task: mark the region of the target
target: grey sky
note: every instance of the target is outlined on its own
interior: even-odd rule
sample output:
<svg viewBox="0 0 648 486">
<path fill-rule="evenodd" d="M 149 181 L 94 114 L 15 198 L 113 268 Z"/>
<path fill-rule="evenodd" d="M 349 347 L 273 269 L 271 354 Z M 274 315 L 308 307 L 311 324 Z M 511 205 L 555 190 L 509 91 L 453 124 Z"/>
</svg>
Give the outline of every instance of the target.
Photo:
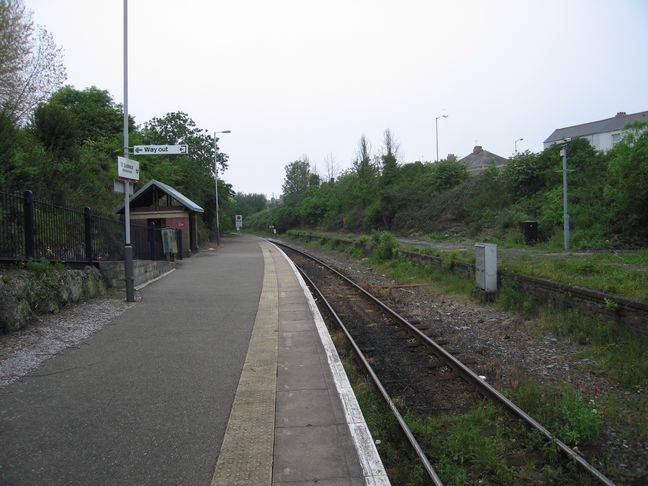
<svg viewBox="0 0 648 486">
<path fill-rule="evenodd" d="M 230 169 L 222 176 L 238 191 L 280 195 L 285 165 L 305 154 L 321 173 L 325 173 L 325 159 L 332 157 L 339 172 L 351 166 L 361 134 L 366 134 L 376 152 L 380 150 L 383 129 L 391 128 L 400 144 L 400 161 L 435 160 L 435 117 L 446 113 L 450 117 L 439 120 L 439 157 L 452 153 L 464 157 L 476 143 L 501 156 L 511 156 L 517 138 L 519 150 L 541 151 L 543 140 L 556 128 L 612 117 L 618 111 L 634 112 L 648 110 L 648 0 L 435 1 L 329 0 L 325 1 L 237 0 L 226 2 L 187 0 L 130 0 L 129 5 L 129 110 L 138 124 L 171 111 L 186 111 L 202 129 L 233 131 L 221 137 L 220 148 L 230 155 Z M 93 85 L 109 91 L 119 103 L 122 99 L 122 0 L 24 0 L 38 24 L 44 25 L 64 49 L 69 83 L 80 89 Z"/>
</svg>

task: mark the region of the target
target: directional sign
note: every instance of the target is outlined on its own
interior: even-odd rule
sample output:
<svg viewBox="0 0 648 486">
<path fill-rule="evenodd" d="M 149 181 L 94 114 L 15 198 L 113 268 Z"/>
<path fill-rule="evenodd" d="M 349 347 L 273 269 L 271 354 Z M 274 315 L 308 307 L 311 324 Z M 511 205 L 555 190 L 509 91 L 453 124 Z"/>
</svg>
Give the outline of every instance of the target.
<svg viewBox="0 0 648 486">
<path fill-rule="evenodd" d="M 178 145 L 136 145 L 133 149 L 135 154 L 140 155 L 173 155 L 188 154 L 188 145 L 184 144 Z"/>
<path fill-rule="evenodd" d="M 118 157 L 118 179 L 123 180 L 130 182 L 135 182 L 139 181 L 139 162 L 135 160 L 131 159 L 127 159 L 123 157 Z"/>
</svg>

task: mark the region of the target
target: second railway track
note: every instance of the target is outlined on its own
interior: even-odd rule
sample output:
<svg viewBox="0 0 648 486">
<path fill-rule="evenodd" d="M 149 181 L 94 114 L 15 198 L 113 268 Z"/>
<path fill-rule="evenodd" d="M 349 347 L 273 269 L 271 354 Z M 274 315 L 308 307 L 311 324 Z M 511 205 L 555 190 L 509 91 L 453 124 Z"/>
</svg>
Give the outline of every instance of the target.
<svg viewBox="0 0 648 486">
<path fill-rule="evenodd" d="M 524 428 L 532 430 L 561 457 L 563 476 L 559 482 L 575 482 L 581 484 L 614 484 L 584 459 L 520 409 L 442 346 L 428 337 L 425 333 L 407 321 L 371 294 L 316 258 L 281 242 L 273 241 L 285 251 L 324 300 L 326 305 L 345 328 L 366 366 L 370 366 L 373 374 L 394 409 L 400 413 L 400 419 L 413 446 L 418 449 L 431 483 L 441 484 L 434 463 L 435 451 L 419 445 L 427 440 L 410 432 L 402 416 L 426 418 L 452 414 L 459 415 L 483 406 L 488 401 L 495 403 L 499 409 L 497 421 L 491 428 L 490 433 L 501 434 L 503 430 Z M 520 443 L 518 438 L 512 438 L 509 442 L 509 450 L 502 451 L 511 483 L 544 483 L 540 469 L 547 460 L 539 447 Z M 501 478 L 476 473 L 470 478 L 479 484 L 501 482 Z M 453 353 L 460 356 L 461 349 Z"/>
</svg>

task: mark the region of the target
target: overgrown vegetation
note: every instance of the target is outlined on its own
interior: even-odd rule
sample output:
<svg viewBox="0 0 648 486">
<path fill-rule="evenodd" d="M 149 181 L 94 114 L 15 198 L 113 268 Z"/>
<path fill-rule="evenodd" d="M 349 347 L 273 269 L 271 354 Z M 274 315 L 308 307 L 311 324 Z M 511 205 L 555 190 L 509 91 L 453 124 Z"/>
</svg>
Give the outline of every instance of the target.
<svg viewBox="0 0 648 486">
<path fill-rule="evenodd" d="M 635 443 L 642 443 L 646 441 L 648 397 L 648 337 L 615 325 L 602 317 L 588 317 L 572 311 L 561 310 L 539 305 L 520 289 L 514 286 L 501 289 L 494 303 L 500 309 L 514 312 L 526 317 L 528 329 L 541 334 L 551 332 L 559 336 L 567 336 L 585 346 L 582 355 L 584 365 L 593 371 L 593 376 L 601 376 L 613 383 L 611 388 L 596 382 L 585 383 L 576 379 L 572 383 L 539 385 L 527 383 L 516 383 L 511 392 L 513 400 L 538 419 L 562 440 L 575 447 L 587 449 L 595 459 L 596 465 L 616 476 L 629 479 L 645 477 L 646 468 L 631 470 L 618 464 L 614 457 L 601 456 L 596 444 L 600 441 L 603 422 L 614 428 L 619 436 Z M 380 263 L 370 255 L 370 249 L 348 238 L 352 242 L 336 249 L 357 257 L 377 271 L 401 283 L 427 283 L 438 291 L 463 299 L 475 298 L 475 287 L 472 280 L 455 275 L 436 265 L 422 265 L 405 258 L 391 259 Z M 527 469 L 529 482 L 540 481 L 550 484 L 563 484 L 565 470 L 551 463 L 543 467 L 539 479 L 531 462 Z M 555 446 L 549 444 L 541 437 L 525 436 L 523 430 L 516 440 L 534 442 L 545 458 L 550 461 L 558 456 Z M 330 239 L 317 238 L 308 244 L 329 247 L 333 246 Z M 462 481 L 462 468 L 449 466 L 448 470 Z M 313 234 L 307 232 L 290 231 L 293 236 L 299 235 L 302 241 Z M 642 257 L 624 255 L 630 262 L 640 262 Z M 575 478 L 568 483 L 580 484 L 581 478 Z M 439 256 L 438 250 L 431 250 L 427 252 Z M 614 301 L 607 305 L 613 313 Z M 365 237 L 364 243 L 371 241 Z"/>
<path fill-rule="evenodd" d="M 307 159 L 294 161 L 287 166 L 282 199 L 247 220 L 251 227 L 262 230 L 273 224 L 281 231 L 299 227 L 335 231 L 369 232 L 386 230 L 404 233 L 426 234 L 436 232 L 519 244 L 523 241 L 518 226 L 520 221 L 535 220 L 539 222 L 539 238 L 550 248 L 560 248 L 562 243 L 562 188 L 560 147 L 553 146 L 539 153 L 524 152 L 512 157 L 504 168 L 491 167 L 474 176 L 469 176 L 466 166 L 453 158 L 434 163 L 426 162 L 397 163 L 397 146 L 391 133 L 386 131 L 381 155 L 370 154 L 367 140 L 362 136 L 353 167 L 340 175 L 323 180 L 311 167 Z M 573 139 L 567 146 L 569 162 L 570 214 L 573 248 L 607 248 L 622 245 L 638 245 L 648 241 L 648 153 L 648 131 L 645 124 L 635 123 L 627 127 L 623 139 L 607 153 L 597 152 L 585 139 Z"/>
<path fill-rule="evenodd" d="M 406 421 L 445 484 L 465 484 L 481 481 L 492 484 L 515 484 L 541 481 L 549 483 L 564 481 L 589 484 L 594 482 L 571 464 L 567 464 L 561 459 L 555 446 L 538 433 L 521 424 L 513 425 L 493 403 L 485 402 L 461 414 L 443 414 L 436 416 L 421 417 L 408 412 L 405 416 Z M 355 358 L 342 332 L 333 330 L 333 338 L 369 428 L 390 478 L 394 484 L 411 485 L 429 484 L 429 479 L 405 440 L 396 421 Z M 602 418 L 593 401 L 587 402 L 577 390 L 564 386 L 542 388 L 529 384 L 522 384 L 515 393 L 514 400 L 519 400 L 525 410 L 530 411 L 568 444 L 576 445 L 596 439 L 602 427 Z"/>
<path fill-rule="evenodd" d="M 111 213 L 122 198 L 113 192 L 113 181 L 116 175 L 116 157 L 123 155 L 123 107 L 115 101 L 109 92 L 95 86 L 80 90 L 70 86 L 64 86 L 65 72 L 61 50 L 47 31 L 33 23 L 31 13 L 20 0 L 0 1 L 0 93 L 0 189 L 6 192 L 20 192 L 31 188 L 36 199 L 73 207 L 88 206 L 99 212 Z M 153 178 L 177 189 L 204 209 L 198 235 L 206 239 L 208 230 L 213 233 L 215 222 L 215 191 L 213 174 L 217 163 L 219 174 L 226 170 L 228 156 L 220 151 L 208 131 L 198 127 L 188 114 L 179 111 L 152 118 L 138 126 L 132 116 L 129 121 L 129 145 L 150 144 L 188 144 L 189 154 L 171 156 L 157 155 L 135 158 L 140 161 L 140 181 L 135 190 Z M 232 187 L 220 178 L 218 191 L 221 227 L 226 230 L 234 227 L 235 202 Z M 245 216 L 265 208 L 265 196 L 240 194 L 236 202 L 237 211 Z"/>
</svg>

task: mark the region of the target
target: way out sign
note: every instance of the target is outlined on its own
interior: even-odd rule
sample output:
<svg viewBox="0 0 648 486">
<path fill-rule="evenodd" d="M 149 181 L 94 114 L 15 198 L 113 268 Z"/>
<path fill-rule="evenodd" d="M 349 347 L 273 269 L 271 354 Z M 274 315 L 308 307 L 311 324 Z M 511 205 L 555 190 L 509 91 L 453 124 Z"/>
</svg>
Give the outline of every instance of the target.
<svg viewBox="0 0 648 486">
<path fill-rule="evenodd" d="M 127 159 L 123 157 L 118 157 L 118 179 L 133 183 L 139 181 L 139 162 L 135 160 L 131 159 Z"/>
<path fill-rule="evenodd" d="M 134 153 L 138 155 L 178 155 L 187 154 L 189 149 L 187 144 L 181 144 L 179 145 L 135 145 L 133 148 Z"/>
</svg>

